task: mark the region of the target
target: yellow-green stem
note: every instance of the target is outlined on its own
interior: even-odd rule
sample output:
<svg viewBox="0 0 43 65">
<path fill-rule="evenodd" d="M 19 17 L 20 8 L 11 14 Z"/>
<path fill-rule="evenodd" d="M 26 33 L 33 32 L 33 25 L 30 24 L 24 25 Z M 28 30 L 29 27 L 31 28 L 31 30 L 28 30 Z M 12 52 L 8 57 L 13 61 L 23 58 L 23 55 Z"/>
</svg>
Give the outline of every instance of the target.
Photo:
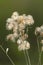
<svg viewBox="0 0 43 65">
<path fill-rule="evenodd" d="M 28 50 L 26 50 L 26 52 L 28 59 L 29 65 L 31 65 L 30 56 L 29 58 Z"/>
<path fill-rule="evenodd" d="M 28 65 L 27 57 L 25 51 L 23 51 L 24 53 L 25 58 L 26 62 L 26 65 Z"/>
</svg>

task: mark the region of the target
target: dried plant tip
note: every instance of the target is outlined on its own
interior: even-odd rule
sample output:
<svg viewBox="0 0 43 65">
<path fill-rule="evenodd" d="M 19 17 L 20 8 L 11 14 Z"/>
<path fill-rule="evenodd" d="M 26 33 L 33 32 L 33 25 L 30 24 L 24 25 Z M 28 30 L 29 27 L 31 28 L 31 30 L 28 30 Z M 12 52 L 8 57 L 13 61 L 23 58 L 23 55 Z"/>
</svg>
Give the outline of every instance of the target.
<svg viewBox="0 0 43 65">
<path fill-rule="evenodd" d="M 6 55 L 8 53 L 9 49 L 8 47 L 6 50 Z"/>
</svg>

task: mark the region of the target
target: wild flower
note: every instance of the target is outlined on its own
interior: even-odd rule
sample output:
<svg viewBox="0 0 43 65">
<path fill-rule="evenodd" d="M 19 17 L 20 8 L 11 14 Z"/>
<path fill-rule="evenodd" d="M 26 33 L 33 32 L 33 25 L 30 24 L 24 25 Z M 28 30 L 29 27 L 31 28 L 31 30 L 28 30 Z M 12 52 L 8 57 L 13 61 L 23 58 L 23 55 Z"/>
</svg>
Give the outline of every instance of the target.
<svg viewBox="0 0 43 65">
<path fill-rule="evenodd" d="M 27 15 L 27 16 L 23 14 L 24 15 L 19 15 L 19 13 L 17 12 L 13 12 L 13 13 L 11 17 L 10 19 L 9 17 L 6 23 L 6 29 L 8 30 L 12 30 L 13 32 L 13 33 L 8 35 L 7 38 L 8 39 L 12 40 L 12 41 L 16 38 L 21 39 L 19 38 L 23 39 L 23 41 L 26 41 L 26 39 L 28 36 L 29 35 L 25 33 L 26 24 L 27 25 L 29 25 L 30 26 L 34 24 L 34 20 L 32 16 L 31 15 Z M 21 40 L 17 40 L 17 43 L 19 41 L 20 44 L 20 41 Z M 23 42 L 21 46 L 25 45 L 23 43 L 25 42 Z M 25 44 L 27 44 L 26 42 Z M 27 42 L 28 42 L 28 41 L 27 40 Z M 18 44 L 18 46 L 19 46 L 19 45 Z M 25 48 L 26 48 L 26 47 L 25 46 Z"/>
<path fill-rule="evenodd" d="M 17 12 L 13 12 L 13 15 L 12 13 L 11 18 L 8 18 L 6 22 L 6 29 L 8 30 L 12 30 L 13 33 L 8 35 L 7 36 L 7 41 L 9 39 L 10 40 L 14 42 L 15 42 L 15 38 L 17 41 L 16 40 L 18 47 L 19 52 L 20 51 L 26 51 L 28 58 L 29 58 L 28 54 L 27 50 L 30 49 L 30 43 L 31 42 L 27 41 L 28 35 L 25 31 L 27 31 L 24 29 L 27 29 L 26 26 L 30 26 L 34 24 L 34 20 L 32 16 L 31 15 L 27 15 L 25 14 L 19 15 L 19 13 Z M 28 59 L 30 65 L 31 65 L 30 60 Z M 7 50 L 8 50 L 8 49 L 7 48 Z M 28 64 L 28 63 L 27 62 L 27 64 Z"/>
</svg>

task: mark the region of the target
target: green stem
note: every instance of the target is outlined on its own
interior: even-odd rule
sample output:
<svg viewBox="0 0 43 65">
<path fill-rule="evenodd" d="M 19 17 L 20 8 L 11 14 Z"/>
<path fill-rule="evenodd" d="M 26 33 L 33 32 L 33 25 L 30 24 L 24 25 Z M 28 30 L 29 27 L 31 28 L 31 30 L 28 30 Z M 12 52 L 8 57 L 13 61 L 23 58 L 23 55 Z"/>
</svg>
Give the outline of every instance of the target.
<svg viewBox="0 0 43 65">
<path fill-rule="evenodd" d="M 26 65 L 28 65 L 27 57 L 25 51 L 23 51 L 24 53 L 25 58 L 26 62 Z"/>
<path fill-rule="evenodd" d="M 39 65 L 41 65 L 41 58 L 42 50 L 39 55 Z"/>
<path fill-rule="evenodd" d="M 37 37 L 37 43 L 38 47 L 39 57 L 38 65 L 41 65 L 41 57 L 42 51 L 40 51 L 39 40 L 38 42 L 39 37 Z"/>
<path fill-rule="evenodd" d="M 28 56 L 28 61 L 29 65 L 31 65 L 31 63 L 29 55 L 27 50 L 26 49 L 27 58 Z M 28 33 L 28 29 L 33 27 L 27 27 L 26 33 Z"/>
<path fill-rule="evenodd" d="M 38 39 L 40 38 L 38 37 L 37 36 L 37 41 L 38 51 L 40 54 L 40 48 Z"/>
<path fill-rule="evenodd" d="M 31 65 L 31 63 L 29 55 L 27 49 L 26 52 L 28 59 L 29 65 Z"/>
<path fill-rule="evenodd" d="M 0 45 L 0 47 L 6 55 L 9 59 L 12 64 L 13 65 L 15 65 L 13 61 L 8 54 L 6 54 L 6 52 L 4 48 Z"/>
</svg>

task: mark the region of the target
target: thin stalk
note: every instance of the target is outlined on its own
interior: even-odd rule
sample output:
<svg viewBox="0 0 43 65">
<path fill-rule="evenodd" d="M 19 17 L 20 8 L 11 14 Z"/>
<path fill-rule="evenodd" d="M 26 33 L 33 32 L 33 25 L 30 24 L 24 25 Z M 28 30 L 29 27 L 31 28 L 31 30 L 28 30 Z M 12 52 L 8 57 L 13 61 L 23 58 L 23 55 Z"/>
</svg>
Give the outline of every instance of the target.
<svg viewBox="0 0 43 65">
<path fill-rule="evenodd" d="M 13 65 L 15 65 L 13 61 L 10 57 L 6 52 L 4 48 L 0 45 L 0 47 L 6 55 L 12 64 Z"/>
<path fill-rule="evenodd" d="M 42 51 L 40 52 L 39 61 L 39 65 L 41 65 L 41 59 Z"/>
<path fill-rule="evenodd" d="M 41 65 L 41 56 L 42 52 L 40 51 L 39 40 L 38 42 L 39 37 L 37 37 L 37 43 L 38 47 L 39 57 L 38 65 Z"/>
<path fill-rule="evenodd" d="M 27 58 L 28 56 L 28 61 L 29 65 L 31 65 L 31 63 L 29 55 L 27 50 L 26 49 Z M 31 27 L 27 27 L 26 33 L 28 33 L 29 28 L 33 28 Z"/>
<path fill-rule="evenodd" d="M 23 51 L 24 53 L 25 58 L 26 62 L 26 65 L 28 65 L 27 57 L 25 51 Z"/>
<path fill-rule="evenodd" d="M 37 36 L 37 41 L 38 51 L 40 54 L 40 48 L 38 39 L 40 38 L 38 37 Z"/>
<path fill-rule="evenodd" d="M 26 32 L 27 34 L 29 30 L 29 29 L 33 28 L 31 27 L 27 27 Z"/>
<path fill-rule="evenodd" d="M 29 55 L 27 49 L 26 52 L 28 59 L 29 65 L 31 65 L 31 63 Z"/>
</svg>

